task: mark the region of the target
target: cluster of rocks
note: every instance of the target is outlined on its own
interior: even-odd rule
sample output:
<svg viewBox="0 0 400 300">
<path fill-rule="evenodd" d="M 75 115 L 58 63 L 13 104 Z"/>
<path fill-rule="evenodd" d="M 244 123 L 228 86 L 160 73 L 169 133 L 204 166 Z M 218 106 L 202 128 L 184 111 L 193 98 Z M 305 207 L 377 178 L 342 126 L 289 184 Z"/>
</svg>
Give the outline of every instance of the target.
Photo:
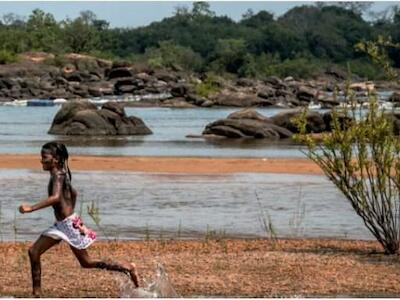
<svg viewBox="0 0 400 300">
<path fill-rule="evenodd" d="M 57 67 L 53 57 L 48 57 L 42 60 L 25 59 L 18 63 L 2 66 L 0 69 L 0 101 L 7 101 L 19 99 L 30 99 L 34 98 L 49 99 L 63 98 L 65 99 L 88 98 L 130 94 L 135 94 L 139 95 L 167 93 L 170 89 L 170 86 L 179 81 L 179 74 L 171 74 L 165 71 L 153 72 L 151 76 L 148 73 L 136 71 L 133 66 L 117 64 L 108 61 L 87 56 L 70 54 L 64 58 L 68 63 L 63 63 L 61 67 Z"/>
<path fill-rule="evenodd" d="M 124 109 L 121 105 L 115 102 L 107 102 L 99 109 L 92 103 L 82 100 L 84 101 L 71 101 L 64 104 L 62 106 L 55 116 L 48 134 L 65 135 L 143 135 L 152 134 L 151 130 L 149 129 L 141 119 L 134 116 L 126 116 Z"/>
<path fill-rule="evenodd" d="M 295 118 L 300 116 L 301 110 L 294 110 L 283 112 L 269 118 L 264 116 L 253 109 L 245 109 L 240 111 L 232 113 L 226 118 L 215 121 L 207 125 L 203 132 L 204 137 L 209 135 L 233 138 L 265 138 L 275 140 L 290 138 L 294 134 L 299 132 L 297 125 L 295 123 Z M 332 116 L 330 111 L 323 114 L 318 112 L 308 112 L 306 116 L 306 133 L 319 133 L 331 131 L 331 126 Z M 346 120 L 340 117 L 340 123 Z"/>
<path fill-rule="evenodd" d="M 88 56 L 73 54 L 66 55 L 60 63 L 53 55 L 32 53 L 29 55 L 25 55 L 19 63 L 5 65 L 0 68 L 0 101 L 8 101 L 20 99 L 52 99 L 61 98 L 68 99 L 116 96 L 127 96 L 164 95 L 147 101 L 155 105 L 170 107 L 200 107 L 223 106 L 249 107 L 254 106 L 276 106 L 291 107 L 304 106 L 315 100 L 324 100 L 319 91 L 326 91 L 332 89 L 333 84 L 326 80 L 318 81 L 297 81 L 290 77 L 283 80 L 276 77 L 270 77 L 264 80 L 239 79 L 235 81 L 230 81 L 220 78 L 214 83 L 218 85 L 218 92 L 211 93 L 205 98 L 196 94 L 196 86 L 208 79 L 204 76 L 196 76 L 175 70 L 152 70 L 147 67 L 113 62 Z"/>
</svg>

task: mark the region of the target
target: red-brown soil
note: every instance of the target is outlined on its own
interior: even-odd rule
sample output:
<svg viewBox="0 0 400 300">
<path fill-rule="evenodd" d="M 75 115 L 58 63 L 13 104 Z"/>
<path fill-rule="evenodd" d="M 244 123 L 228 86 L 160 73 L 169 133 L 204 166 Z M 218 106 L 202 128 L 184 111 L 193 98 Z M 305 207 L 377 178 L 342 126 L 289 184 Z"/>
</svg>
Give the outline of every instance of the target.
<svg viewBox="0 0 400 300">
<path fill-rule="evenodd" d="M 120 241 L 96 242 L 89 250 L 93 257 L 112 257 L 118 259 L 128 259 L 137 263 L 141 275 L 148 278 L 153 276 L 156 261 L 163 263 L 173 284 L 180 296 L 187 297 L 309 297 L 343 296 L 347 297 L 364 296 L 362 297 L 387 296 L 396 297 L 400 295 L 400 257 L 384 255 L 378 243 L 373 241 L 320 240 L 244 240 L 205 240 L 194 241 L 178 241 L 170 240 L 148 241 Z M 63 243 L 51 249 L 42 256 L 42 286 L 45 297 L 119 297 L 119 284 L 116 273 L 100 270 L 81 268 L 67 245 Z M 30 272 L 27 251 L 30 243 L 2 242 L 0 246 L 0 296 L 29 297 L 31 290 Z"/>
</svg>

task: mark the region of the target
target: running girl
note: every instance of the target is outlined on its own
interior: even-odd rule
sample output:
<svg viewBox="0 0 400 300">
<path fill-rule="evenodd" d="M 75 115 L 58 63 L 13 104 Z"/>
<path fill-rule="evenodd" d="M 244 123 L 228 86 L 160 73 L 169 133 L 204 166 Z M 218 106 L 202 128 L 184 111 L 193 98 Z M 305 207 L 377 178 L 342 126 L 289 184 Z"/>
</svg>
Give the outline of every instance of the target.
<svg viewBox="0 0 400 300">
<path fill-rule="evenodd" d="M 68 164 L 68 152 L 64 144 L 56 142 L 50 142 L 43 145 L 41 152 L 41 163 L 44 170 L 50 172 L 50 180 L 48 186 L 48 197 L 34 205 L 22 204 L 19 208 L 20 213 L 29 213 L 49 206 L 53 206 L 55 217 L 57 222 L 48 229 L 43 232 L 38 239 L 29 250 L 32 278 L 33 294 L 36 298 L 41 296 L 41 268 L 40 257 L 43 253 L 62 240 L 67 242 L 83 268 L 97 268 L 122 272 L 128 274 L 137 288 L 138 286 L 138 278 L 135 265 L 127 262 L 120 262 L 109 260 L 97 260 L 90 257 L 86 249 L 95 241 L 96 237 L 95 232 L 86 227 L 79 216 L 73 212 L 76 203 L 77 193 L 71 184 L 71 174 Z"/>
</svg>

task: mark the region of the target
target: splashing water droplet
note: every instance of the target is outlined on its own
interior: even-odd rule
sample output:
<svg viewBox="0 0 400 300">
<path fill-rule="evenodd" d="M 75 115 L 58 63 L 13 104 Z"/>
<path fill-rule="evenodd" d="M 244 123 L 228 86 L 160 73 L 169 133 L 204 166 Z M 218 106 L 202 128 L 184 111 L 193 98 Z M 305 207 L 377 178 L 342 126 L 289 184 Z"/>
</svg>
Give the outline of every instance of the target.
<svg viewBox="0 0 400 300">
<path fill-rule="evenodd" d="M 162 264 L 157 263 L 155 278 L 149 283 L 144 279 L 145 284 L 145 288 L 136 288 L 130 280 L 126 278 L 122 279 L 118 277 L 120 284 L 120 297 L 123 298 L 177 298 L 179 297 L 175 290 L 169 281 L 168 276 Z"/>
</svg>

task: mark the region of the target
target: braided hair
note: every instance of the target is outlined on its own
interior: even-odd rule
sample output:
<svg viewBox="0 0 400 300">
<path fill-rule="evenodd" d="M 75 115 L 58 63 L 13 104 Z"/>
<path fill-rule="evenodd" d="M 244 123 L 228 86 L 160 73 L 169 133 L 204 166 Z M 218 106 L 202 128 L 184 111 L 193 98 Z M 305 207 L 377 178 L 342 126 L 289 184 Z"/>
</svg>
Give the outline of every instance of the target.
<svg viewBox="0 0 400 300">
<path fill-rule="evenodd" d="M 68 165 L 68 161 L 69 155 L 66 147 L 64 144 L 57 142 L 48 142 L 42 146 L 42 150 L 44 150 L 49 151 L 51 155 L 58 159 L 59 165 L 60 167 L 66 171 L 67 171 L 70 183 L 72 180 L 72 175 Z"/>
</svg>

